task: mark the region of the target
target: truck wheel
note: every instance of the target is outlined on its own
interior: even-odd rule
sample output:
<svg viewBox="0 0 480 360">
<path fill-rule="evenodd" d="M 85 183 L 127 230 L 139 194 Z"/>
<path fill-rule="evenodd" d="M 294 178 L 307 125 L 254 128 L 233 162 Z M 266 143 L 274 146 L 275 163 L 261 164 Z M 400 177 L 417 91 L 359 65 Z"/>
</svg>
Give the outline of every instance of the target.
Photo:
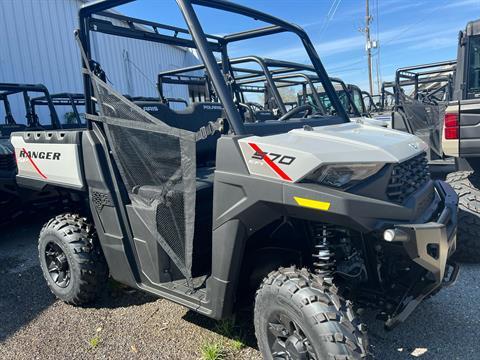
<svg viewBox="0 0 480 360">
<path fill-rule="evenodd" d="M 281 268 L 277 271 L 271 273 L 265 278 L 256 295 L 254 314 L 255 331 L 260 351 L 265 359 L 369 359 L 368 344 L 365 327 L 354 314 L 351 304 L 340 297 L 335 286 L 312 274 L 306 269 L 299 270 L 294 268 Z"/>
<path fill-rule="evenodd" d="M 67 303 L 75 305 L 82 305 L 94 301 L 104 288 L 108 277 L 108 267 L 101 249 L 93 226 L 89 224 L 85 218 L 72 214 L 63 214 L 52 219 L 45 224 L 40 234 L 38 247 L 40 264 L 45 278 L 50 289 L 55 296 Z"/>
<path fill-rule="evenodd" d="M 458 239 L 457 243 L 457 247 L 454 258 L 460 261 L 469 262 L 480 262 L 480 176 L 470 171 L 461 171 L 452 173 L 447 176 L 447 181 L 457 193 L 459 197 L 458 230 L 457 235 Z"/>
</svg>

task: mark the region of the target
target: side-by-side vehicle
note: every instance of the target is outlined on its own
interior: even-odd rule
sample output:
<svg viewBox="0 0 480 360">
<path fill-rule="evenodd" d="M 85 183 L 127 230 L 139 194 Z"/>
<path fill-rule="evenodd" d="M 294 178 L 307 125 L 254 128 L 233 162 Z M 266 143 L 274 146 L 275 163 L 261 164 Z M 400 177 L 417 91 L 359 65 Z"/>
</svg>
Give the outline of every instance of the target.
<svg viewBox="0 0 480 360">
<path fill-rule="evenodd" d="M 430 179 L 425 154 L 426 144 L 411 134 L 351 122 L 308 36 L 302 28 L 270 15 L 228 1 L 214 0 L 176 0 L 188 29 L 128 17 L 107 11 L 131 0 L 105 0 L 85 4 L 80 11 L 79 43 L 83 54 L 87 129 L 78 131 L 24 131 L 11 134 L 19 168 L 17 177 L 26 187 L 54 186 L 69 192 L 77 205 L 75 212 L 58 215 L 43 226 L 39 240 L 39 256 L 43 274 L 53 294 L 70 304 L 79 305 L 93 301 L 105 286 L 108 275 L 122 283 L 175 302 L 214 319 L 230 318 L 242 307 L 253 305 L 255 331 L 260 351 L 265 359 L 365 359 L 371 357 L 366 332 L 354 309 L 374 307 L 390 329 L 406 319 L 422 300 L 455 281 L 459 267 L 449 259 L 456 247 L 457 195 L 447 183 Z M 155 113 L 146 111 L 120 94 L 98 76 L 100 63 L 92 70 L 91 34 L 95 32 L 192 48 L 198 51 L 218 101 L 196 101 L 181 111 L 159 102 Z M 334 114 L 318 114 L 248 123 L 242 119 L 241 105 L 235 101 L 235 81 L 232 77 L 228 46 L 241 41 L 274 37 L 286 33 L 296 36 L 303 45 L 314 70 L 334 110 Z M 206 34 L 195 11 L 199 6 L 222 12 L 221 16 L 240 16 L 263 23 L 262 27 L 221 36 Z M 41 151 L 48 156 L 33 157 Z"/>
</svg>

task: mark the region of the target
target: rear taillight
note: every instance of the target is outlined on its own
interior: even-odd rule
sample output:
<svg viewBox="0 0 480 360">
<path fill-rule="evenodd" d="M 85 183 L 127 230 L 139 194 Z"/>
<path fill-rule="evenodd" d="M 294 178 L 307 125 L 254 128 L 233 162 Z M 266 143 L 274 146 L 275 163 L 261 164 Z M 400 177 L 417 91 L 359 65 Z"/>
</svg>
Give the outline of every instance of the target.
<svg viewBox="0 0 480 360">
<path fill-rule="evenodd" d="M 446 113 L 444 119 L 444 126 L 445 138 L 448 139 L 459 139 L 459 126 L 458 115 L 454 113 Z"/>
</svg>

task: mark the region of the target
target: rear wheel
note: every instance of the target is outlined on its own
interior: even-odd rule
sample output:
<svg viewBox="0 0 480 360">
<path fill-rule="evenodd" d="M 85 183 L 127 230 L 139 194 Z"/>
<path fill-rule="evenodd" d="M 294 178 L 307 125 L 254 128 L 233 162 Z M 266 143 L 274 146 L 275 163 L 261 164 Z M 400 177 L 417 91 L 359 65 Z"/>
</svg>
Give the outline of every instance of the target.
<svg viewBox="0 0 480 360">
<path fill-rule="evenodd" d="M 52 219 L 44 226 L 40 234 L 38 247 L 40 264 L 45 278 L 50 289 L 55 296 L 68 303 L 75 305 L 82 305 L 94 301 L 104 288 L 108 277 L 108 268 L 102 252 L 93 226 L 89 224 L 85 218 L 72 214 L 63 214 Z"/>
<path fill-rule="evenodd" d="M 480 262 L 480 175 L 470 171 L 461 171 L 452 173 L 447 176 L 447 181 L 457 193 L 459 197 L 458 230 L 457 235 L 458 239 L 457 244 L 457 249 L 453 257 L 458 260 L 468 262 Z"/>
<path fill-rule="evenodd" d="M 305 269 L 299 270 L 295 268 L 282 268 L 269 274 L 257 291 L 254 314 L 255 331 L 260 351 L 265 359 L 368 359 L 368 345 L 365 328 L 354 314 L 351 304 L 340 297 L 335 286 L 310 273 Z"/>
</svg>

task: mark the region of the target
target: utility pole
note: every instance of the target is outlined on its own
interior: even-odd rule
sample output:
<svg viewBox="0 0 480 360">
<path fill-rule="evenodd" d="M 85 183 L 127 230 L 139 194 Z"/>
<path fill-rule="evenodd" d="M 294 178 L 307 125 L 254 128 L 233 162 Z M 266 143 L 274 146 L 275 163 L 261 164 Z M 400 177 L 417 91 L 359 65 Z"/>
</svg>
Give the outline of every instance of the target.
<svg viewBox="0 0 480 360">
<path fill-rule="evenodd" d="M 373 88 L 372 67 L 372 58 L 371 51 L 372 47 L 376 47 L 376 43 L 371 41 L 370 36 L 370 23 L 372 19 L 370 15 L 369 6 L 369 0 L 366 0 L 366 16 L 365 20 L 366 24 L 365 30 L 366 40 L 366 49 L 367 53 L 368 69 L 369 82 L 370 94 L 373 94 Z"/>
</svg>

